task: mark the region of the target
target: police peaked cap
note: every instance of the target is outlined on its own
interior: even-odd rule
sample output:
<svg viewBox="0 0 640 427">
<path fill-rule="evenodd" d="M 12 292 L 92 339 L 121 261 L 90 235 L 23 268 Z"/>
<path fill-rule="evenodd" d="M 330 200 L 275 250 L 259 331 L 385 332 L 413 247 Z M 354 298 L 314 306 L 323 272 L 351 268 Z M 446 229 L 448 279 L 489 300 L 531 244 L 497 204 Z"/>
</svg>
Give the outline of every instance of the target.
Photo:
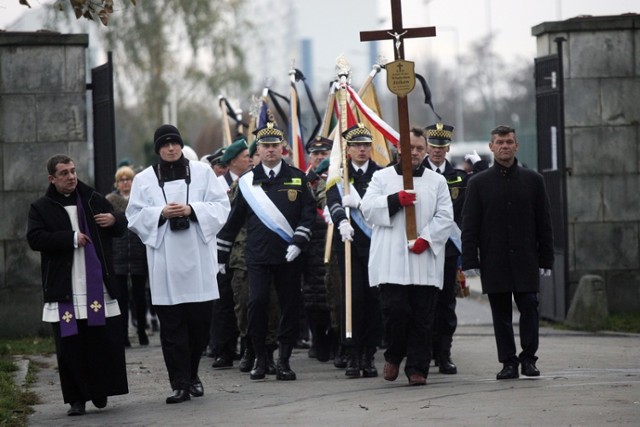
<svg viewBox="0 0 640 427">
<path fill-rule="evenodd" d="M 284 133 L 282 129 L 278 128 L 274 122 L 267 122 L 262 128 L 256 129 L 253 133 L 256 137 L 256 141 L 258 144 L 263 143 L 271 144 L 280 142 L 284 141 Z"/>
<path fill-rule="evenodd" d="M 358 123 L 348 129 L 342 133 L 343 138 L 345 139 L 348 145 L 359 143 L 372 143 L 372 135 L 368 128 L 365 127 L 362 123 Z"/>
<path fill-rule="evenodd" d="M 438 147 L 444 147 L 449 145 L 452 139 L 454 127 L 449 125 L 445 125 L 442 123 L 436 123 L 436 124 L 425 127 L 427 141 L 430 145 Z"/>
</svg>

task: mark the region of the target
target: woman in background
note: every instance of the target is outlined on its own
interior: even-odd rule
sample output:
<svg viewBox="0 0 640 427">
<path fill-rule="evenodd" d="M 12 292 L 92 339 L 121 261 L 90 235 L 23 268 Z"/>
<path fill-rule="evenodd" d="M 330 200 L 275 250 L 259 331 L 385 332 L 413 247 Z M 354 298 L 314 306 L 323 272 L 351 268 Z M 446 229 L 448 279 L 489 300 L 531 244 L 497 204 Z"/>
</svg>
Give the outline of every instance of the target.
<svg viewBox="0 0 640 427">
<path fill-rule="evenodd" d="M 131 347 L 128 337 L 129 313 L 129 296 L 128 287 L 129 277 L 131 280 L 131 295 L 133 300 L 137 322 L 136 326 L 140 345 L 148 345 L 149 341 L 145 331 L 147 307 L 146 298 L 146 288 L 148 273 L 147 265 L 146 248 L 138 236 L 132 230 L 128 230 L 123 236 L 113 239 L 113 255 L 116 284 L 120 290 L 121 296 L 118 301 L 123 318 L 123 331 L 125 339 L 125 347 Z M 115 173 L 115 184 L 116 190 L 105 197 L 113 206 L 115 211 L 124 214 L 129 201 L 132 182 L 135 174 L 134 170 L 128 166 L 122 166 Z"/>
</svg>

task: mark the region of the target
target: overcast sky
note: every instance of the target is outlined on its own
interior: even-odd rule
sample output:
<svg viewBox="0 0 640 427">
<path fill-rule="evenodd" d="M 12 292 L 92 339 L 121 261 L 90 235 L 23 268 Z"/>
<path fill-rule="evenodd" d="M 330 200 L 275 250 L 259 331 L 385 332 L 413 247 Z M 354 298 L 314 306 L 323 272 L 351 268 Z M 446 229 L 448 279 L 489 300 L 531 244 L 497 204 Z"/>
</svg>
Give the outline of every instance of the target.
<svg viewBox="0 0 640 427">
<path fill-rule="evenodd" d="M 407 41 L 405 48 L 410 50 L 418 44 L 427 47 L 429 53 L 453 59 L 458 49 L 462 55 L 467 52 L 471 43 L 486 35 L 491 31 L 495 38 L 495 49 L 508 63 L 510 58 L 518 56 L 532 58 L 536 56 L 536 40 L 531 34 L 532 27 L 543 22 L 564 20 L 581 15 L 591 15 L 595 16 L 614 15 L 631 12 L 640 14 L 640 1 L 635 0 L 409 0 L 402 0 L 404 27 L 435 26 L 437 30 L 437 40 L 433 39 L 426 41 Z M 390 0 L 377 0 L 381 16 L 389 16 L 385 25 L 390 26 Z M 459 40 L 458 46 L 455 38 Z"/>
<path fill-rule="evenodd" d="M 495 48 L 508 62 L 511 57 L 520 56 L 530 58 L 535 57 L 536 49 L 535 38 L 531 36 L 531 27 L 546 21 L 564 20 L 580 15 L 615 15 L 629 12 L 640 13 L 640 1 L 635 0 L 431 0 L 402 0 L 404 27 L 436 26 L 438 34 L 437 39 L 421 40 L 409 40 L 405 46 L 408 60 L 413 52 L 426 50 L 427 54 L 436 55 L 444 61 L 453 61 L 457 53 L 465 54 L 472 42 L 492 31 L 495 35 Z M 20 5 L 17 0 L 0 0 L 0 29 L 5 28 L 22 13 L 29 13 L 30 9 Z M 391 27 L 390 0 L 376 0 L 378 4 L 379 29 Z M 51 4 L 54 0 L 28 0 L 34 9 L 46 4 Z M 352 21 L 357 28 L 358 13 L 346 7 L 345 13 L 353 15 Z M 300 0 L 299 7 L 303 7 L 304 3 L 317 0 Z M 387 43 L 390 55 L 392 43 Z M 377 28 L 360 28 L 366 30 Z"/>
</svg>

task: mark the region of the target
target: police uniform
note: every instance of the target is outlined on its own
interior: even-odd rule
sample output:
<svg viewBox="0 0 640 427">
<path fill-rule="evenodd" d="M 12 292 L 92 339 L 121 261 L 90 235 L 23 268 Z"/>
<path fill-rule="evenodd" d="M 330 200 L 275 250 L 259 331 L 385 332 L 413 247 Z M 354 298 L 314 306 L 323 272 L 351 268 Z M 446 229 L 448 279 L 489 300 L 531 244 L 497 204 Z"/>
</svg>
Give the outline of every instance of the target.
<svg viewBox="0 0 640 427">
<path fill-rule="evenodd" d="M 441 373 L 450 374 L 457 374 L 457 368 L 451 359 L 451 350 L 453 335 L 457 327 L 457 317 L 455 312 L 457 288 L 456 281 L 458 269 L 460 252 L 451 239 L 446 243 L 443 288 L 438 293 L 432 343 L 433 357 Z M 447 159 L 438 169 L 426 156 L 422 164 L 428 168 L 439 172 L 446 178 L 452 201 L 455 222 L 457 227 L 462 227 L 462 211 L 467 181 L 471 175 L 460 169 L 455 168 Z M 439 123 L 427 127 L 425 136 L 429 145 L 439 147 L 447 147 L 451 142 L 454 127 Z M 487 162 L 482 160 L 474 163 L 474 172 L 479 172 L 487 168 Z"/>
<path fill-rule="evenodd" d="M 289 368 L 289 357 L 299 334 L 300 283 L 302 262 L 299 256 L 289 262 L 286 258 L 288 254 L 306 249 L 311 237 L 311 230 L 316 215 L 314 198 L 304 173 L 280 160 L 278 173 L 273 177 L 267 176 L 262 162 L 240 177 L 238 190 L 226 225 L 218 235 L 219 258 L 224 261 L 228 258 L 231 245 L 240 229 L 247 222 L 246 258 L 249 284 L 249 331 L 256 354 L 256 362 L 251 373 L 251 379 L 262 379 L 266 371 L 266 353 L 265 340 L 267 333 L 269 291 L 272 281 L 275 286 L 281 311 L 278 339 L 279 343 L 279 356 L 277 378 L 283 380 L 295 380 L 295 373 Z M 270 122 L 266 126 L 255 131 L 257 144 L 274 144 L 283 141 L 283 132 Z M 277 226 L 278 220 L 284 218 L 289 227 Z M 283 229 L 290 228 L 292 233 L 283 237 Z M 275 207 L 276 211 L 268 212 Z"/>
<path fill-rule="evenodd" d="M 359 377 L 361 370 L 364 377 L 376 377 L 377 373 L 373 360 L 382 334 L 382 317 L 378 294 L 378 287 L 370 287 L 368 272 L 369 253 L 371 240 L 369 227 L 354 219 L 356 213 L 352 207 L 351 212 L 351 224 L 354 231 L 353 240 L 351 244 L 351 280 L 353 337 L 348 339 L 343 337 L 342 343 L 348 356 L 346 375 L 350 377 Z M 370 159 L 363 166 L 366 170 L 357 169 L 351 160 L 348 161 L 348 172 L 349 180 L 360 197 L 363 198 L 374 173 L 382 168 Z M 345 210 L 342 204 L 342 196 L 339 186 L 344 187 L 341 183 L 334 185 L 330 183 L 327 192 L 327 204 L 334 224 L 338 225 L 347 218 Z M 372 139 L 370 131 L 359 123 L 342 133 L 348 145 L 357 144 L 371 144 Z M 344 286 L 345 280 L 345 244 L 339 239 L 334 239 L 334 248 L 339 265 L 342 279 L 342 295 L 345 294 Z M 344 324 L 344 311 L 341 319 Z"/>
<path fill-rule="evenodd" d="M 331 331 L 331 321 L 330 312 L 327 300 L 327 290 L 325 284 L 326 267 L 324 261 L 325 244 L 327 232 L 327 225 L 323 216 L 323 210 L 326 205 L 325 180 L 310 166 L 306 175 L 315 199 L 317 212 L 312 231 L 312 238 L 308 249 L 305 253 L 303 259 L 303 271 L 302 294 L 304 311 L 312 337 L 311 347 L 309 351 L 309 356 L 314 357 L 323 362 L 329 360 L 333 335 Z M 330 151 L 332 147 L 332 140 L 319 136 L 307 143 L 306 149 L 309 154 Z"/>
</svg>

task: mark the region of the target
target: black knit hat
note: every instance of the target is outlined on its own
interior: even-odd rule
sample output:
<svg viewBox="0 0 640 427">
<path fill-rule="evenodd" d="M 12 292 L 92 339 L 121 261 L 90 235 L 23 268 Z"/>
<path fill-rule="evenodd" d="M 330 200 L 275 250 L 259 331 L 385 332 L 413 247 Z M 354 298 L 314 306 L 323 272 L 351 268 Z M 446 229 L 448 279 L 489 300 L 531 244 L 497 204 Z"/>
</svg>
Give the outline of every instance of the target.
<svg viewBox="0 0 640 427">
<path fill-rule="evenodd" d="M 167 124 L 164 124 L 158 128 L 155 132 L 154 137 L 154 150 L 156 154 L 159 154 L 159 149 L 165 144 L 169 142 L 173 142 L 177 143 L 182 147 L 184 147 L 184 143 L 181 137 L 179 130 L 175 126 Z"/>
</svg>

